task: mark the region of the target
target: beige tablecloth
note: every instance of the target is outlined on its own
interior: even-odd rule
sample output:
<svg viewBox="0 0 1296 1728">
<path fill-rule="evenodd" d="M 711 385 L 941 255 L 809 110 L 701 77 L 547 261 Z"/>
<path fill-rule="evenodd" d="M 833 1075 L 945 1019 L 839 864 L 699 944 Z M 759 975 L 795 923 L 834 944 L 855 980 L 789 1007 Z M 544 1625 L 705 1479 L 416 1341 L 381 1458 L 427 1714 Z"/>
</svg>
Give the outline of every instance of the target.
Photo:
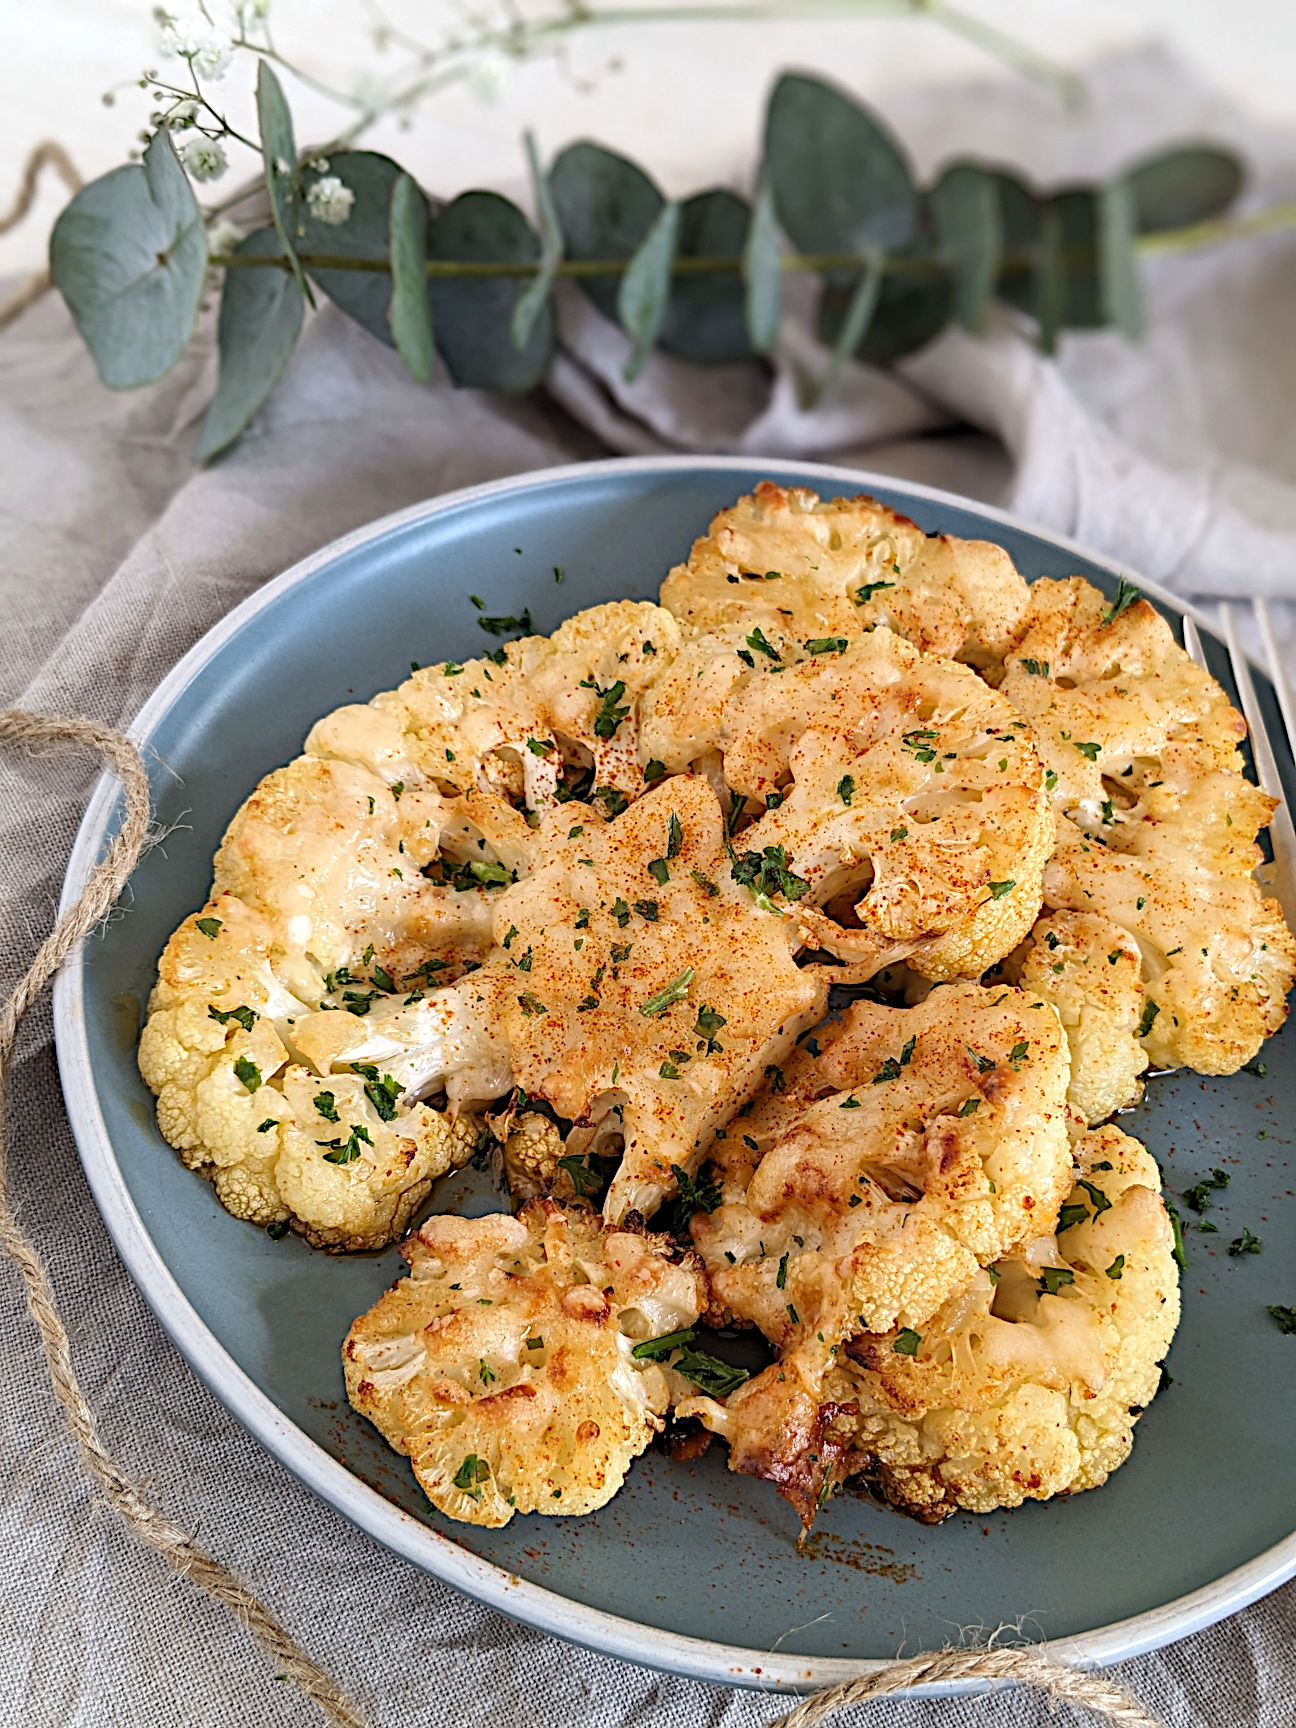
<svg viewBox="0 0 1296 1728">
<path fill-rule="evenodd" d="M 135 397 L 104 393 L 59 301 L 50 297 L 0 337 L 0 699 L 126 723 L 174 659 L 238 600 L 301 555 L 376 515 L 463 484 L 614 450 L 721 449 L 828 456 L 972 491 L 1105 550 L 1184 593 L 1296 595 L 1296 236 L 1276 236 L 1215 255 L 1160 261 L 1150 273 L 1151 335 L 1139 350 L 1107 334 L 1069 339 L 1059 364 L 1042 362 L 1005 318 L 982 342 L 950 334 L 887 380 L 857 369 L 825 417 L 800 412 L 796 385 L 813 356 L 790 338 L 771 387 L 747 371 L 707 380 L 663 360 L 627 389 L 617 375 L 623 340 L 572 297 L 563 304 L 567 346 L 548 394 L 513 403 L 411 383 L 392 356 L 327 307 L 311 323 L 285 382 L 253 431 L 225 461 L 196 473 L 189 456 L 214 364 L 206 337 L 164 383 Z M 232 1422 L 166 1340 L 119 1264 L 82 1179 L 64 1115 L 45 1010 L 27 1025 L 10 1102 L 15 1189 L 68 1317 L 77 1365 L 110 1445 L 168 1511 L 239 1571 L 384 1728 L 461 1724 L 757 1726 L 785 1707 L 776 1700 L 651 1674 L 512 1625 L 395 1559 L 313 1498 Z M 304 1728 L 318 1719 L 219 1608 L 169 1577 L 89 1491 L 52 1400 L 14 1274 L 0 1270 L 0 1724 L 34 1728 L 183 1724 L 188 1728 Z M 1258 134 L 1152 53 L 1100 68 L 1090 114 L 1065 125 L 1023 86 L 995 85 L 929 111 L 912 98 L 893 117 L 926 163 L 974 138 L 985 153 L 1033 163 L 1042 180 L 1103 169 L 1160 140 L 1204 133 L 1237 141 L 1256 163 L 1256 197 L 1296 191 L 1296 146 Z M 1290 1586 L 1221 1626 L 1126 1666 L 1121 1677 L 1174 1728 L 1290 1728 L 1296 1691 L 1296 1592 Z M 0 970 L 7 988 L 48 924 L 95 764 L 67 754 L 36 760 L 0 759 Z M 1049 1719 L 1040 1701 L 1004 1695 L 959 1703 L 888 1701 L 866 1719 L 902 1728 L 991 1723 L 1017 1728 Z"/>
</svg>

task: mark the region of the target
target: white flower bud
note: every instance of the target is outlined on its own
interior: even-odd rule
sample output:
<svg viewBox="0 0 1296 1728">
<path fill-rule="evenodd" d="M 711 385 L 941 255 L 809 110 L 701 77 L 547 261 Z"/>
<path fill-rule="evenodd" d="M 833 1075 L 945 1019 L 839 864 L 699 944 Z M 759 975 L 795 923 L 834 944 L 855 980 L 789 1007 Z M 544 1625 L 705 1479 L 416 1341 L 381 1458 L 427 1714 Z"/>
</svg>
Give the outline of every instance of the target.
<svg viewBox="0 0 1296 1728">
<path fill-rule="evenodd" d="M 198 182 L 208 182 L 220 178 L 229 167 L 225 151 L 220 141 L 197 137 L 188 142 L 181 153 L 181 159 L 184 167 L 192 179 Z"/>
<path fill-rule="evenodd" d="M 207 240 L 208 256 L 214 259 L 227 257 L 235 249 L 242 237 L 240 229 L 233 223 L 223 218 L 214 222 L 207 230 Z"/>
<path fill-rule="evenodd" d="M 317 180 L 309 187 L 306 200 L 310 215 L 316 220 L 329 226 L 339 226 L 347 221 L 354 203 L 354 193 L 336 176 L 329 175 Z"/>
</svg>

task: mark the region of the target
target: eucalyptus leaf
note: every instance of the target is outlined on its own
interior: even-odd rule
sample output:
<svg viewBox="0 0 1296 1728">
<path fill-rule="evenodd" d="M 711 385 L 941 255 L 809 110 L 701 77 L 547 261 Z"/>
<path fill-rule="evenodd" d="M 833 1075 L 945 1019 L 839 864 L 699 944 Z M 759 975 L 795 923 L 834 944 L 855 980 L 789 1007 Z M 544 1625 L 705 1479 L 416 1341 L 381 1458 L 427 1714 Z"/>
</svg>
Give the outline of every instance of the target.
<svg viewBox="0 0 1296 1728">
<path fill-rule="evenodd" d="M 661 347 L 687 363 L 711 365 L 748 359 L 752 353 L 746 326 L 743 281 L 737 269 L 707 273 L 676 272 L 671 282 L 666 314 L 659 339 Z M 696 194 L 681 205 L 677 256 L 682 259 L 711 257 L 740 258 L 746 245 L 752 212 L 746 201 L 731 190 L 717 189 Z"/>
<path fill-rule="evenodd" d="M 1057 212 L 1060 224 L 1063 280 L 1061 327 L 1077 329 L 1101 328 L 1107 321 L 1103 301 L 1099 196 L 1095 190 L 1086 187 L 1066 189 L 1055 194 L 1049 203 Z"/>
<path fill-rule="evenodd" d="M 743 255 L 744 308 L 750 344 L 757 353 L 768 354 L 775 348 L 780 329 L 782 290 L 778 228 L 772 193 L 767 181 L 762 181 L 753 210 Z"/>
<path fill-rule="evenodd" d="M 258 120 L 264 163 L 264 172 L 274 225 L 300 287 L 308 302 L 314 307 L 314 298 L 297 258 L 294 233 L 298 212 L 297 159 L 291 114 L 278 79 L 269 63 L 263 59 L 258 64 L 256 99 Z"/>
<path fill-rule="evenodd" d="M 151 139 L 142 164 L 119 167 L 81 189 L 59 215 L 49 242 L 51 272 L 92 355 L 103 383 L 111 389 L 134 389 L 154 382 L 176 364 L 196 323 L 208 254 L 198 205 L 165 129 Z"/>
<path fill-rule="evenodd" d="M 1128 178 L 1120 178 L 1102 190 L 1099 196 L 1099 246 L 1101 301 L 1105 318 L 1131 339 L 1137 339 L 1143 331 L 1143 302 L 1137 250 L 1137 202 Z"/>
<path fill-rule="evenodd" d="M 569 258 L 576 260 L 629 260 L 642 243 L 665 203 L 663 194 L 640 168 L 625 158 L 590 142 L 577 142 L 561 152 L 550 171 L 550 184 Z M 615 275 L 579 278 L 581 289 L 606 316 L 616 320 L 619 283 Z"/>
<path fill-rule="evenodd" d="M 786 74 L 779 78 L 768 105 L 765 129 L 765 166 L 780 224 L 803 253 L 865 252 L 903 248 L 914 235 L 919 201 L 907 163 L 891 136 L 853 100 L 826 83 L 802 75 Z"/>
<path fill-rule="evenodd" d="M 525 349 L 541 311 L 549 299 L 564 252 L 564 238 L 551 188 L 539 160 L 534 135 L 528 131 L 525 142 L 537 212 L 541 247 L 540 268 L 536 276 L 517 300 L 511 324 L 511 338 L 516 348 Z"/>
<path fill-rule="evenodd" d="M 513 310 L 512 347 L 526 347 L 543 307 L 550 298 L 563 256 L 563 232 L 547 176 L 539 161 L 535 134 L 527 132 L 527 165 L 530 169 L 530 187 L 536 196 L 536 213 L 541 241 L 541 267 Z"/>
<path fill-rule="evenodd" d="M 872 318 L 854 351 L 854 358 L 868 364 L 885 367 L 925 346 L 946 328 L 955 314 L 956 286 L 953 270 L 945 266 L 929 246 L 919 246 L 889 257 Z M 817 326 L 820 341 L 830 347 L 837 344 L 852 296 L 851 292 L 832 283 L 826 283 L 819 300 Z"/>
<path fill-rule="evenodd" d="M 391 255 L 390 214 L 394 187 L 402 172 L 400 165 L 381 153 L 366 151 L 339 151 L 328 156 L 326 170 L 308 162 L 299 173 L 301 196 L 295 217 L 300 253 L 386 262 Z M 389 315 L 393 281 L 386 271 L 377 272 L 309 267 L 308 277 L 343 311 L 384 344 L 394 346 Z M 353 193 L 353 205 L 344 223 L 326 224 L 312 215 L 308 195 L 311 187 L 324 172 L 337 177 Z"/>
<path fill-rule="evenodd" d="M 1134 166 L 1124 177 L 1129 182 L 1135 205 L 1135 228 L 1142 234 L 1189 226 L 1216 217 L 1228 209 L 1239 194 L 1244 181 L 1244 168 L 1236 156 L 1225 150 L 1209 146 L 1191 146 L 1163 153 Z"/>
<path fill-rule="evenodd" d="M 679 237 L 681 210 L 678 204 L 670 202 L 664 205 L 628 264 L 620 283 L 617 301 L 618 318 L 633 342 L 633 349 L 624 369 L 624 378 L 630 382 L 640 373 L 664 323 L 671 286 L 671 273 Z"/>
<path fill-rule="evenodd" d="M 391 290 L 390 323 L 396 349 L 409 372 L 421 383 L 429 383 L 436 367 L 431 305 L 427 288 L 426 261 L 427 213 L 423 195 L 409 175 L 401 174 L 393 187 L 390 220 L 391 242 Z"/>
<path fill-rule="evenodd" d="M 946 169 L 929 194 L 929 203 L 942 250 L 953 262 L 959 320 L 965 329 L 975 332 L 983 327 L 987 307 L 993 294 L 1003 248 L 1000 202 L 993 176 L 971 163 L 955 163 Z"/>
<path fill-rule="evenodd" d="M 829 399 L 835 390 L 846 360 L 855 353 L 868 329 L 879 299 L 883 278 L 884 261 L 879 257 L 869 261 L 851 294 L 827 368 L 813 399 L 812 407 L 820 407 Z"/>
<path fill-rule="evenodd" d="M 217 390 L 209 405 L 195 456 L 203 462 L 225 449 L 243 432 L 277 384 L 298 340 L 303 320 L 303 296 L 297 280 L 287 268 L 227 268 L 218 324 L 219 374 Z M 236 247 L 234 256 L 283 256 L 279 235 L 272 226 L 252 232 Z"/>
<path fill-rule="evenodd" d="M 543 306 L 526 346 L 520 350 L 514 346 L 511 331 L 517 303 L 527 289 L 528 278 L 469 277 L 428 279 L 438 348 L 456 385 L 514 393 L 529 390 L 545 375 L 554 344 L 554 319 L 551 304 Z M 506 199 L 490 192 L 468 192 L 456 198 L 432 220 L 428 236 L 428 259 L 535 264 L 540 258 L 540 242 L 522 211 Z"/>
</svg>

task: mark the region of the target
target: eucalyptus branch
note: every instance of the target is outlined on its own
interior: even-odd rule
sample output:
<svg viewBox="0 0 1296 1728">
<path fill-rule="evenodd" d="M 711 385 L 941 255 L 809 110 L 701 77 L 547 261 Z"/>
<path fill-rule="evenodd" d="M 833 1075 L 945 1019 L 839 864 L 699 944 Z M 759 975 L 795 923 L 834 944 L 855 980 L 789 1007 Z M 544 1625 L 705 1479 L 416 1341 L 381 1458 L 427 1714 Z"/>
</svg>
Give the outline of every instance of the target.
<svg viewBox="0 0 1296 1728">
<path fill-rule="evenodd" d="M 1111 326 L 1135 340 L 1144 328 L 1140 260 L 1296 227 L 1296 201 L 1242 217 L 1232 213 L 1243 167 L 1228 151 L 1199 143 L 1135 164 L 1105 183 L 1036 191 L 1006 169 L 960 160 L 924 187 L 888 128 L 843 92 L 806 75 L 784 74 L 769 97 L 755 202 L 720 187 L 671 201 L 638 164 L 588 141 L 568 146 L 546 168 L 527 139 L 534 218 L 492 191 L 433 202 L 388 155 L 343 146 L 300 150 L 274 64 L 291 65 L 267 41 L 258 59 L 258 141 L 242 139 L 263 158 L 271 221 L 209 233 L 190 181 L 214 178 L 225 156 L 192 109 L 157 118 L 141 166 L 113 172 L 79 191 L 54 226 L 50 266 L 107 385 L 128 389 L 153 382 L 177 362 L 195 328 L 210 267 L 223 270 L 219 380 L 197 449 L 201 460 L 225 450 L 257 414 L 288 363 L 317 292 L 396 352 L 421 384 L 443 369 L 453 384 L 516 394 L 544 381 L 559 339 L 553 285 L 568 280 L 631 339 L 626 377 L 636 376 L 655 347 L 692 365 L 741 362 L 773 351 L 783 315 L 782 283 L 796 275 L 820 278 L 814 329 L 826 352 L 819 402 L 854 358 L 883 367 L 923 348 L 954 322 L 975 334 L 996 299 L 1034 321 L 1041 349 L 1052 354 L 1063 331 Z M 578 26 L 679 18 L 681 7 L 590 7 L 568 0 L 560 13 L 528 22 L 513 8 L 503 25 L 479 18 L 441 51 L 426 51 L 406 98 L 463 75 L 487 37 L 522 55 Z M 195 89 L 171 94 L 213 115 L 222 136 L 237 137 L 207 100 L 199 77 L 223 75 L 231 47 L 172 28 Z M 1007 52 L 951 0 L 865 0 L 870 11 L 930 16 Z M 729 0 L 704 12 L 733 19 L 789 15 L 788 0 Z M 808 0 L 801 11 L 859 9 L 862 0 Z M 179 118 L 192 132 L 178 157 L 171 132 Z"/>
</svg>

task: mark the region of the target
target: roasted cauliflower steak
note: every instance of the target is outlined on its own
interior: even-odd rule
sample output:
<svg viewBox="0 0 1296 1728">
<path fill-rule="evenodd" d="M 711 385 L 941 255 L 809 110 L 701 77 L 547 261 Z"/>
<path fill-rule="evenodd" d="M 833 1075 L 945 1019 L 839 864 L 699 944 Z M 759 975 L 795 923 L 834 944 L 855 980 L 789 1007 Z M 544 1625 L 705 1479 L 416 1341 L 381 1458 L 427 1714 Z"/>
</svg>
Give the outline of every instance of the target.
<svg viewBox="0 0 1296 1728">
<path fill-rule="evenodd" d="M 1130 1454 L 1137 1415 L 1154 1399 L 1179 1316 L 1179 1275 L 1156 1162 L 1137 1141 L 1111 1126 L 1086 1134 L 1076 1145 L 1076 1183 L 1062 1208 L 1058 1229 L 978 1275 L 912 1338 L 895 1332 L 853 1337 L 828 1376 L 828 1400 L 835 1406 L 829 1436 L 843 1476 L 860 1473 L 890 1502 L 926 1522 L 937 1522 L 959 1508 L 978 1513 L 1099 1486 Z"/>
<path fill-rule="evenodd" d="M 708 535 L 695 542 L 688 561 L 672 570 L 662 586 L 661 601 L 689 630 L 700 631 L 737 622 L 801 640 L 857 634 L 878 625 L 888 626 L 923 649 L 976 664 L 994 663 L 1013 641 L 1028 600 L 1028 587 L 1003 549 L 992 543 L 924 533 L 910 520 L 868 496 L 822 500 L 813 491 L 761 482 L 753 492 L 714 517 Z"/>
<path fill-rule="evenodd" d="M 662 1426 L 670 1395 L 669 1374 L 657 1362 L 634 1357 L 635 1344 L 691 1327 L 705 1300 L 702 1278 L 667 1238 L 610 1229 L 587 1207 L 537 1198 L 515 1216 L 432 1217 L 402 1245 L 410 1272 L 352 1325 L 342 1351 L 349 1399 L 411 1463 L 419 1483 L 436 1509 L 460 1521 L 491 1527 L 504 1526 L 517 1511 L 570 1516 L 594 1511 L 617 1493 L 633 1460 Z"/>
</svg>

